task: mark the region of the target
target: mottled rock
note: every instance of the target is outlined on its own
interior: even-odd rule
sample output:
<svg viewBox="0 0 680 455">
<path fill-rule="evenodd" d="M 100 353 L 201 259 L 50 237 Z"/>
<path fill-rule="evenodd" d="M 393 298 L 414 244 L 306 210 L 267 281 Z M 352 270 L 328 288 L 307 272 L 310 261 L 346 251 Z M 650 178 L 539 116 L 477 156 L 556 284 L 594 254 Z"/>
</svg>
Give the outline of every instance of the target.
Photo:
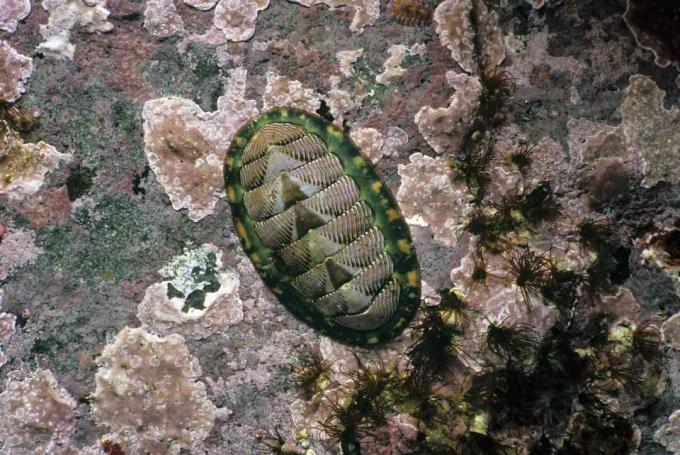
<svg viewBox="0 0 680 455">
<path fill-rule="evenodd" d="M 479 97 L 481 93 L 481 84 L 479 78 L 462 73 L 458 74 L 448 71 L 447 78 L 455 90 L 449 101 L 449 105 L 445 107 L 435 108 L 431 106 L 423 106 L 416 114 L 414 120 L 420 132 L 427 142 L 437 153 L 442 154 L 446 152 L 456 152 L 461 142 L 464 132 L 469 126 L 479 103 Z"/>
<path fill-rule="evenodd" d="M 9 340 L 14 333 L 16 329 L 16 316 L 12 314 L 8 313 L 0 313 L 0 344 L 5 343 Z"/>
<path fill-rule="evenodd" d="M 107 21 L 110 12 L 106 9 L 107 0 L 43 0 L 42 7 L 49 15 L 48 23 L 40 26 L 40 31 L 43 41 L 36 50 L 51 57 L 72 59 L 76 48 L 70 41 L 71 30 L 76 29 L 91 33 L 110 32 L 113 28 L 113 24 Z"/>
<path fill-rule="evenodd" d="M 360 49 L 339 51 L 336 54 L 336 58 L 339 63 L 339 67 L 341 75 L 345 77 L 351 77 L 353 73 L 352 65 L 362 56 L 364 52 L 364 48 L 358 48 Z"/>
<path fill-rule="evenodd" d="M 566 72 L 571 76 L 570 101 L 574 104 L 583 103 L 576 87 L 588 67 L 584 62 L 572 56 L 558 56 L 552 55 L 549 49 L 549 43 L 551 36 L 548 31 L 543 30 L 535 33 L 528 37 L 526 42 L 512 57 L 509 67 L 504 67 L 513 77 L 515 83 L 519 86 L 531 87 L 535 85 L 532 81 L 532 75 L 538 65 L 546 66 L 554 72 Z"/>
<path fill-rule="evenodd" d="M 546 1 L 547 0 L 524 0 L 528 3 L 535 9 L 539 9 L 543 7 L 545 5 Z"/>
<path fill-rule="evenodd" d="M 25 86 L 32 73 L 32 59 L 19 53 L 5 41 L 0 41 L 0 100 L 8 102 L 15 102 L 27 88 Z"/>
<path fill-rule="evenodd" d="M 621 287 L 613 294 L 603 296 L 601 300 L 602 305 L 601 306 L 602 310 L 610 314 L 618 316 L 622 320 L 629 321 L 635 323 L 639 322 L 640 318 L 640 305 L 632 292 L 626 288 Z"/>
<path fill-rule="evenodd" d="M 209 10 L 214 7 L 219 0 L 184 0 L 185 4 L 197 9 L 205 11 Z"/>
<path fill-rule="evenodd" d="M 5 195 L 12 199 L 22 199 L 37 193 L 45 182 L 46 175 L 57 167 L 61 162 L 70 160 L 72 155 L 58 152 L 55 147 L 41 141 L 36 144 L 24 143 L 18 134 L 7 127 L 5 123 L 0 120 L 0 171 L 0 195 Z"/>
<path fill-rule="evenodd" d="M 35 245 L 35 234 L 33 231 L 21 229 L 10 229 L 0 243 L 0 281 L 4 280 L 18 269 L 29 264 L 34 264 L 38 256 L 43 253 L 43 249 Z"/>
<path fill-rule="evenodd" d="M 143 108 L 145 151 L 149 164 L 168 196 L 175 210 L 188 209 L 188 217 L 194 221 L 198 221 L 213 213 L 217 199 L 224 196 L 223 172 L 224 155 L 234 134 L 249 118 L 258 114 L 255 102 L 244 99 L 246 72 L 241 69 L 234 69 L 226 85 L 225 94 L 218 99 L 218 111 L 206 113 L 192 101 L 175 97 L 163 98 L 147 101 Z"/>
<path fill-rule="evenodd" d="M 181 336 L 176 334 L 163 338 L 148 333 L 141 329 L 126 327 L 117 335 L 112 344 L 106 346 L 98 360 L 100 366 L 95 376 L 96 388 L 93 398 L 93 416 L 98 423 L 106 426 L 114 432 L 109 438 L 123 445 L 126 453 L 163 453 L 178 454 L 181 449 L 197 450 L 212 428 L 218 410 L 207 397 L 205 385 L 198 380 L 201 375 L 201 368 L 197 359 L 190 354 Z"/>
<path fill-rule="evenodd" d="M 680 313 L 676 313 L 663 323 L 662 328 L 665 342 L 674 349 L 680 351 Z"/>
<path fill-rule="evenodd" d="M 479 253 L 475 238 L 470 240 L 468 254 L 462 258 L 459 266 L 452 269 L 450 277 L 454 286 L 469 307 L 470 320 L 463 331 L 463 337 L 461 341 L 462 351 L 470 354 L 478 352 L 489 324 L 527 324 L 540 337 L 544 336 L 559 315 L 556 308 L 544 305 L 540 295 L 529 290 L 525 293 L 515 284 L 509 257 L 488 253 Z M 462 360 L 471 368 L 478 371 L 483 366 L 472 356 Z"/>
<path fill-rule="evenodd" d="M 147 0 L 144 15 L 144 25 L 151 35 L 161 38 L 172 36 L 183 33 L 184 27 L 183 21 L 180 15 L 178 14 L 173 0 Z"/>
<path fill-rule="evenodd" d="M 639 46 L 653 53 L 656 64 L 661 67 L 667 67 L 672 62 L 680 63 L 680 42 L 677 38 L 677 33 L 680 28 L 680 8 L 676 2 L 660 0 L 628 0 L 623 18 L 636 40 Z"/>
<path fill-rule="evenodd" d="M 378 162 L 385 156 L 395 156 L 398 152 L 398 147 L 408 142 L 408 136 L 406 132 L 400 128 L 396 127 L 389 127 L 385 136 L 379 131 L 374 128 L 362 128 L 356 129 L 350 132 L 350 136 L 360 149 L 365 156 L 374 164 Z"/>
<path fill-rule="evenodd" d="M 406 70 L 401 67 L 401 64 L 404 58 L 408 55 L 423 55 L 426 51 L 425 45 L 420 44 L 415 44 L 409 48 L 409 47 L 402 45 L 391 45 L 388 49 L 388 57 L 383 64 L 383 72 L 376 77 L 376 81 L 382 84 L 389 85 L 404 74 Z"/>
<path fill-rule="evenodd" d="M 9 360 L 7 355 L 2 350 L 3 346 L 7 346 L 12 336 L 15 332 L 16 328 L 16 316 L 12 314 L 8 313 L 0 313 L 0 368 Z"/>
<path fill-rule="evenodd" d="M 421 226 L 429 226 L 436 239 L 446 245 L 453 246 L 459 238 L 461 231 L 473 209 L 471 202 L 473 197 L 468 193 L 464 183 L 454 185 L 450 168 L 442 157 L 433 158 L 419 153 L 414 153 L 409 158 L 409 164 L 398 166 L 398 172 L 401 178 L 401 185 L 397 193 L 396 197 L 407 222 L 412 225 Z"/>
<path fill-rule="evenodd" d="M 651 187 L 661 181 L 676 183 L 680 182 L 680 168 L 677 163 L 680 155 L 680 107 L 676 106 L 666 109 L 663 103 L 665 94 L 650 77 L 641 75 L 633 75 L 626 90 L 624 99 L 619 109 L 622 119 L 623 130 L 625 135 L 627 147 L 641 157 L 643 164 L 644 186 Z"/>
<path fill-rule="evenodd" d="M 377 130 L 373 128 L 360 128 L 362 129 L 353 130 L 350 134 L 351 139 L 354 141 L 364 155 L 369 158 L 370 161 L 374 163 L 378 162 L 382 156 L 382 152 L 381 151 L 384 144 L 383 135 Z"/>
<path fill-rule="evenodd" d="M 354 9 L 354 15 L 350 27 L 350 31 L 362 32 L 365 27 L 374 24 L 380 14 L 380 4 L 379 0 L 288 0 L 300 4 L 306 7 L 310 7 L 314 5 L 324 4 L 333 9 L 344 6 Z"/>
<path fill-rule="evenodd" d="M 26 18 L 29 14 L 31 10 L 30 0 L 0 0 L 0 30 L 3 30 L 9 33 L 15 33 L 18 23 L 18 22 Z"/>
<path fill-rule="evenodd" d="M 222 31 L 226 39 L 230 41 L 246 41 L 253 37 L 258 13 L 269 6 L 270 0 L 222 0 L 217 6 L 214 13 L 214 23 L 215 27 Z"/>
<path fill-rule="evenodd" d="M 75 428 L 75 413 L 76 403 L 66 390 L 60 387 L 50 370 L 39 369 L 23 378 L 20 371 L 11 373 L 5 389 L 0 395 L 0 407 L 3 411 L 0 420 L 0 442 L 4 442 L 4 452 L 19 455 L 27 455 L 39 453 L 58 453 L 67 444 Z"/>
<path fill-rule="evenodd" d="M 238 274 L 224 268 L 221 259 L 222 252 L 212 244 L 205 244 L 196 249 L 186 251 L 183 255 L 177 256 L 159 271 L 164 280 L 148 287 L 142 301 L 139 305 L 137 317 L 143 324 L 143 329 L 163 335 L 178 333 L 188 338 L 201 339 L 224 332 L 227 328 L 243 320 L 242 303 L 238 295 L 239 283 Z"/>
<path fill-rule="evenodd" d="M 676 455 L 680 452 L 680 409 L 673 412 L 669 417 L 667 422 L 658 429 L 654 435 L 654 439 L 668 450 Z"/>
<path fill-rule="evenodd" d="M 320 95 L 312 89 L 303 86 L 302 82 L 295 80 L 291 80 L 272 71 L 268 71 L 266 74 L 267 83 L 263 97 L 263 109 L 267 110 L 274 107 L 287 106 L 294 107 L 311 112 L 316 112 L 320 105 Z"/>
<path fill-rule="evenodd" d="M 436 7 L 434 14 L 434 20 L 437 24 L 436 29 L 442 45 L 448 47 L 451 52 L 452 57 L 461 68 L 470 73 L 478 73 L 483 70 L 493 70 L 505 60 L 505 48 L 500 30 L 497 24 L 497 18 L 495 13 L 489 11 L 483 0 L 445 0 Z M 475 14 L 476 27 L 471 20 L 471 14 Z M 477 50 L 475 42 L 480 43 L 481 49 Z M 480 55 L 476 55 L 479 50 Z"/>
</svg>

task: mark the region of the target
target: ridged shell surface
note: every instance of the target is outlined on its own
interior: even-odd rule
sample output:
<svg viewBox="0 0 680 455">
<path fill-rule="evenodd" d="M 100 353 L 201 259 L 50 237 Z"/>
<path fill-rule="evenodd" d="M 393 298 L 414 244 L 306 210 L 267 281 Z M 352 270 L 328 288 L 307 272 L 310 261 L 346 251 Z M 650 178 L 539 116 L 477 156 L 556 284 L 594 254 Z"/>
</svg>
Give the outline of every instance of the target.
<svg viewBox="0 0 680 455">
<path fill-rule="evenodd" d="M 420 271 L 409 231 L 393 196 L 355 144 L 338 128 L 313 114 L 291 108 L 275 108 L 248 123 L 236 134 L 226 155 L 225 175 L 227 195 L 231 205 L 235 228 L 243 247 L 266 284 L 285 306 L 298 318 L 329 337 L 354 345 L 375 344 L 393 339 L 411 321 L 420 301 Z"/>
</svg>

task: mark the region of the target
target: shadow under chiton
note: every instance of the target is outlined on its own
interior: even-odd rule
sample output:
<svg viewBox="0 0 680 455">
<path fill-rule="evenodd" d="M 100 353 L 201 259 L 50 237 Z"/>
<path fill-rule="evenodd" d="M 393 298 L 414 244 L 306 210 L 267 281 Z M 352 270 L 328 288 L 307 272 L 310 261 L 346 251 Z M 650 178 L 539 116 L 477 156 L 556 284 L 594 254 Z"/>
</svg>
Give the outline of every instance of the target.
<svg viewBox="0 0 680 455">
<path fill-rule="evenodd" d="M 235 136 L 226 155 L 225 175 L 227 195 L 231 205 L 235 228 L 244 249 L 268 287 L 295 316 L 326 335 L 342 342 L 358 345 L 373 344 L 390 340 L 407 326 L 417 309 L 420 298 L 420 275 L 418 262 L 407 225 L 390 191 L 376 174 L 372 165 L 343 131 L 313 114 L 291 108 L 275 108 L 246 124 Z"/>
</svg>

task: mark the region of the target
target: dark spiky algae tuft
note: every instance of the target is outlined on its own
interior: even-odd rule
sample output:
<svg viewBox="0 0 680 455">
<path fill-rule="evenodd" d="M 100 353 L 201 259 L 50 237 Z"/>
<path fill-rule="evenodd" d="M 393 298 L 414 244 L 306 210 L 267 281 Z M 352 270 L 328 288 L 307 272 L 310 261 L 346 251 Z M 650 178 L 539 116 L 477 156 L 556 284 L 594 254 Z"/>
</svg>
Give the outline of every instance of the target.
<svg viewBox="0 0 680 455">
<path fill-rule="evenodd" d="M 225 157 L 225 185 L 236 232 L 247 255 L 266 284 L 284 306 L 299 319 L 329 337 L 350 345 L 373 345 L 392 340 L 410 323 L 420 303 L 420 269 L 408 227 L 392 194 L 354 142 L 339 128 L 316 115 L 295 108 L 277 107 L 248 122 L 235 135 Z"/>
</svg>

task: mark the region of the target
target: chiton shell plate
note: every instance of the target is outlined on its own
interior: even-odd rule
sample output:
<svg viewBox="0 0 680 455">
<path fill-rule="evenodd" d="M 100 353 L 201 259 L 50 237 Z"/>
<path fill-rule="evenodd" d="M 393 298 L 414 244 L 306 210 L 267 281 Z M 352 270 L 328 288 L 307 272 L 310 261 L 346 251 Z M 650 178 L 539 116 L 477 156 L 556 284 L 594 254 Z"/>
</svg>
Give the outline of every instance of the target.
<svg viewBox="0 0 680 455">
<path fill-rule="evenodd" d="M 420 299 L 420 270 L 408 227 L 391 192 L 378 176 L 370 162 L 343 131 L 314 114 L 291 108 L 275 108 L 246 124 L 235 136 L 226 154 L 225 175 L 227 197 L 231 205 L 234 225 L 243 247 L 263 280 L 280 301 L 298 318 L 329 337 L 354 345 L 369 345 L 391 340 L 409 324 L 418 307 Z"/>
</svg>

